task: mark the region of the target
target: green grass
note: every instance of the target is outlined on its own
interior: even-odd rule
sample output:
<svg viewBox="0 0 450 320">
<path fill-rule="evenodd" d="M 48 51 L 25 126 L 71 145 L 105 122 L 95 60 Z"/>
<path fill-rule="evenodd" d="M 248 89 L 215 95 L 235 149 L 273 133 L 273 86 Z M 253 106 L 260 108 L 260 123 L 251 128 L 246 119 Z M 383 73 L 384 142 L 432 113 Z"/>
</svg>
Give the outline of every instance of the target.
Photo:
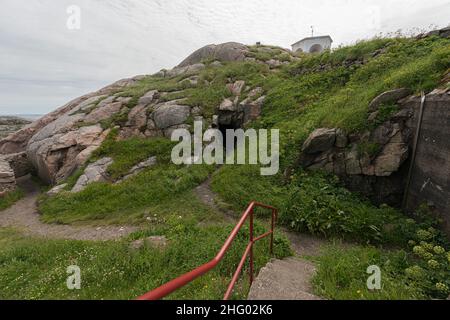
<svg viewBox="0 0 450 320">
<path fill-rule="evenodd" d="M 283 61 L 290 61 L 292 60 L 292 56 L 284 50 L 282 48 L 274 46 L 263 46 L 259 45 L 261 46 L 250 46 L 250 52 L 246 55 L 249 57 L 265 62 L 272 59 Z"/>
<path fill-rule="evenodd" d="M 148 92 L 152 90 L 157 90 L 161 92 L 172 92 L 187 89 L 191 84 L 183 80 L 191 75 L 187 74 L 171 78 L 164 78 L 149 76 L 137 82 L 137 84 L 124 89 L 116 94 L 117 96 L 126 97 L 132 97 L 131 101 L 127 105 L 130 109 L 137 105 L 139 98 L 143 96 Z"/>
<path fill-rule="evenodd" d="M 318 268 L 313 281 L 314 288 L 316 293 L 328 299 L 339 300 L 411 300 L 424 299 L 426 297 L 415 282 L 410 281 L 405 274 L 404 269 L 410 264 L 408 255 L 403 251 L 385 251 L 372 247 L 356 247 L 343 249 L 332 245 L 324 250 L 323 254 L 316 260 Z M 369 290 L 367 287 L 367 279 L 371 275 L 367 273 L 367 268 L 373 265 L 378 266 L 381 270 L 381 290 Z"/>
<path fill-rule="evenodd" d="M 212 187 L 214 191 L 220 194 L 222 199 L 231 205 L 234 210 L 241 210 L 251 201 L 255 200 L 275 206 L 280 209 L 280 223 L 297 232 L 306 232 L 332 238 L 337 237 L 363 243 L 388 243 L 405 245 L 415 231 L 416 224 L 409 222 L 400 211 L 387 206 L 376 207 L 356 194 L 350 192 L 346 189 L 332 176 L 318 172 L 298 172 L 291 176 L 286 184 L 281 184 L 279 176 L 269 177 L 264 177 L 259 174 L 259 168 L 252 166 L 224 166 L 213 174 Z"/>
<path fill-rule="evenodd" d="M 23 189 L 22 191 L 19 187 L 17 189 L 11 192 L 6 193 L 4 196 L 0 197 L 0 211 L 4 210 L 10 207 L 22 198 L 23 198 L 24 194 Z"/>
<path fill-rule="evenodd" d="M 140 232 L 129 238 L 118 242 L 109 241 L 105 242 L 60 241 L 28 238 L 10 229 L 0 229 L 0 299 L 133 299 L 212 259 L 220 248 L 231 230 L 233 226 L 209 226 L 200 228 L 178 219 L 173 219 L 169 227 L 149 232 Z M 168 297 L 170 299 L 221 299 L 248 241 L 248 230 L 242 230 L 233 244 L 232 248 L 221 263 L 214 270 Z M 162 250 L 146 246 L 140 249 L 130 249 L 130 242 L 135 239 L 155 234 L 165 234 L 169 240 L 169 245 Z M 66 284 L 67 275 L 66 268 L 75 264 L 81 268 L 81 290 L 72 291 L 67 289 Z M 269 260 L 268 241 L 263 241 L 255 246 L 255 260 L 257 271 Z M 276 256 L 282 257 L 291 254 L 285 239 L 278 237 L 274 248 Z M 233 298 L 245 298 L 248 290 L 247 280 L 244 269 L 244 275 L 238 283 Z M 256 229 L 262 231 L 261 226 Z"/>
<path fill-rule="evenodd" d="M 148 139 L 138 138 L 131 138 L 127 140 L 119 141 L 115 141 L 117 133 L 114 131 L 101 146 L 100 148 L 95 151 L 90 161 L 95 161 L 104 157 L 110 157 L 114 160 L 113 164 L 109 166 L 108 171 L 109 174 L 113 180 L 117 180 L 127 174 L 132 167 L 141 162 L 146 160 L 151 157 L 156 157 L 159 164 L 160 163 L 169 163 L 171 151 L 174 145 L 170 140 L 163 138 Z"/>
<path fill-rule="evenodd" d="M 252 201 L 256 201 L 274 206 L 280 208 L 286 199 L 285 194 L 286 188 L 279 183 L 278 177 L 265 177 L 261 176 L 259 167 L 250 165 L 241 165 L 237 166 L 231 165 L 225 165 L 213 174 L 212 185 L 212 189 L 219 194 L 224 201 L 230 204 L 235 211 L 239 212 Z"/>
<path fill-rule="evenodd" d="M 57 196 L 46 199 L 41 203 L 39 208 L 43 215 L 42 220 L 49 223 L 68 223 L 100 220 L 119 223 L 130 222 L 144 219 L 145 211 L 168 206 L 175 208 L 179 207 L 178 211 L 195 214 L 198 210 L 200 205 L 189 192 L 196 186 L 207 179 L 213 168 L 205 166 L 180 167 L 173 165 L 164 165 L 160 164 L 148 170 L 119 184 L 93 183 L 81 192 L 75 194 L 69 193 L 63 193 Z M 183 207 L 186 203 L 186 197 L 193 199 L 191 207 Z"/>
</svg>

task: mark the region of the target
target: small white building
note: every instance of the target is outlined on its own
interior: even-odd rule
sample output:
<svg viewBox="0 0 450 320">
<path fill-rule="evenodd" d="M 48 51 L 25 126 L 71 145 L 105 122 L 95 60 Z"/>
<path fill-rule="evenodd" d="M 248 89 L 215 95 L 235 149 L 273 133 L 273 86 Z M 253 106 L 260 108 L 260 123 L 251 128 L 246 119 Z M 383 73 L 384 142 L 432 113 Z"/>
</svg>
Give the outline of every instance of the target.
<svg viewBox="0 0 450 320">
<path fill-rule="evenodd" d="M 305 38 L 297 42 L 292 45 L 292 51 L 295 52 L 316 53 L 320 53 L 324 51 L 325 50 L 330 49 L 333 41 L 331 37 L 327 35 L 328 36 L 321 36 L 311 37 Z"/>
</svg>

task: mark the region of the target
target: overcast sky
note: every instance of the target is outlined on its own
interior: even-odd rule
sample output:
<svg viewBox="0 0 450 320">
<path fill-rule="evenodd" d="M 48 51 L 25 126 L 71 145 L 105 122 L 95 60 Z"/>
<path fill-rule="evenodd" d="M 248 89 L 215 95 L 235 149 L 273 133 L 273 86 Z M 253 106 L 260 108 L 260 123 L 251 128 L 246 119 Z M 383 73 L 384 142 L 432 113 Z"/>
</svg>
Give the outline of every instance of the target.
<svg viewBox="0 0 450 320">
<path fill-rule="evenodd" d="M 121 78 L 142 74 L 151 74 L 163 68 L 173 67 L 194 50 L 207 44 L 234 41 L 251 44 L 257 41 L 289 48 L 291 44 L 311 34 L 311 26 L 314 25 L 315 35 L 331 35 L 334 40 L 334 47 L 343 44 L 350 44 L 360 39 L 370 38 L 381 32 L 386 33 L 400 29 L 408 31 L 424 28 L 429 29 L 431 24 L 442 28 L 450 23 L 450 0 L 219 0 L 11 0 L 1 0 L 0 9 L 0 114 L 41 114 L 49 112 L 73 98 L 98 89 Z M 81 29 L 70 30 L 67 26 L 69 15 L 66 8 L 76 4 L 81 10 Z"/>
</svg>

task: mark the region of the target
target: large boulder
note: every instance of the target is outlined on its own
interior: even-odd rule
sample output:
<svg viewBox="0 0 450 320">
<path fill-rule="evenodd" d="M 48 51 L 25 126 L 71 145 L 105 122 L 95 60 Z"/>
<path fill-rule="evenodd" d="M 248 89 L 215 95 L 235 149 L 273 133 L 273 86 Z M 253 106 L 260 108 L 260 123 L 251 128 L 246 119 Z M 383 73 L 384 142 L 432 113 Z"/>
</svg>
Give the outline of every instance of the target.
<svg viewBox="0 0 450 320">
<path fill-rule="evenodd" d="M 239 80 L 235 82 L 227 85 L 227 89 L 235 96 L 240 96 L 245 86 L 245 81 L 241 80 Z"/>
<path fill-rule="evenodd" d="M 227 98 L 225 99 L 224 99 L 220 105 L 218 110 L 221 111 L 229 111 L 233 112 L 237 110 L 237 106 L 236 105 L 231 99 Z"/>
<path fill-rule="evenodd" d="M 101 97 L 112 97 L 119 91 L 124 88 L 131 86 L 135 84 L 145 76 L 136 76 L 136 77 L 124 79 L 118 81 L 99 90 L 99 91 L 90 93 L 75 99 L 69 102 L 63 106 L 37 120 L 18 131 L 13 133 L 0 141 L 0 154 L 5 154 L 16 153 L 26 151 L 29 142 L 31 138 L 38 134 L 43 130 L 47 131 L 51 131 L 53 126 L 52 123 L 57 121 L 62 117 L 66 118 L 72 116 L 79 117 L 80 121 L 92 109 Z M 61 127 L 65 127 L 67 131 L 74 122 L 69 122 L 66 126 L 64 123 L 64 119 L 57 124 Z"/>
<path fill-rule="evenodd" d="M 377 110 L 382 104 L 389 103 L 397 102 L 399 100 L 406 97 L 411 94 L 411 90 L 406 88 L 400 88 L 398 89 L 390 90 L 383 93 L 378 96 L 372 100 L 368 107 L 369 111 L 369 112 L 373 112 Z"/>
<path fill-rule="evenodd" d="M 241 102 L 240 106 L 243 108 L 244 116 L 243 120 L 245 125 L 246 124 L 251 121 L 256 120 L 261 116 L 262 108 L 265 100 L 265 96 L 262 96 L 257 99 L 253 101 L 250 97 Z"/>
<path fill-rule="evenodd" d="M 401 132 L 398 132 L 390 141 L 389 143 L 385 145 L 380 155 L 379 154 L 375 160 L 374 167 L 374 172 L 376 176 L 389 176 L 398 171 L 402 164 L 407 160 L 409 153 L 409 149 L 407 144 L 403 141 L 402 137 Z"/>
<path fill-rule="evenodd" d="M 190 114 L 190 106 L 171 104 L 161 104 L 153 113 L 153 119 L 156 126 L 160 129 L 166 129 L 170 127 L 182 124 L 187 120 Z"/>
<path fill-rule="evenodd" d="M 336 129 L 323 128 L 319 128 L 312 132 L 304 143 L 301 151 L 307 154 L 312 154 L 329 150 L 331 148 L 334 146 L 336 139 Z"/>
<path fill-rule="evenodd" d="M 60 118 L 31 138 L 27 147 L 27 155 L 31 162 L 37 170 L 41 178 L 48 183 L 57 183 L 64 180 L 86 161 L 95 149 L 99 147 L 106 137 L 109 132 L 102 129 L 101 125 L 99 124 L 76 128 L 76 119 L 82 119 L 78 115 L 63 117 Z"/>
<path fill-rule="evenodd" d="M 83 190 L 90 184 L 96 182 L 103 182 L 108 180 L 107 170 L 109 166 L 113 163 L 113 159 L 107 157 L 99 160 L 93 163 L 88 165 L 84 171 L 84 173 L 80 176 L 72 190 L 72 192 L 79 192 Z"/>
<path fill-rule="evenodd" d="M 217 45 L 208 45 L 199 49 L 193 53 L 180 63 L 177 67 L 184 67 L 198 63 L 199 63 L 205 60 L 230 61 L 242 61 L 246 59 L 246 55 L 249 51 L 248 47 L 242 44 L 234 42 L 230 42 Z"/>
<path fill-rule="evenodd" d="M 123 106 L 123 101 L 118 101 L 120 102 L 113 102 L 106 104 L 102 106 L 98 106 L 95 110 L 88 114 L 83 120 L 86 123 L 98 123 L 101 121 L 106 120 L 110 118 L 121 110 Z"/>
<path fill-rule="evenodd" d="M 146 169 L 155 166 L 157 163 L 157 157 L 153 156 L 151 156 L 151 157 L 144 161 L 138 164 L 131 168 L 127 175 L 126 175 L 121 179 L 117 182 L 121 182 L 127 180 L 132 177 L 135 176 Z"/>
<path fill-rule="evenodd" d="M 13 133 L 4 139 L 0 140 L 0 154 L 5 154 L 16 153 L 20 152 L 25 151 L 27 145 L 30 139 L 37 133 L 42 129 L 57 119 L 64 114 L 71 111 L 75 107 L 93 95 L 94 94 L 89 94 L 73 100 L 63 106 L 28 125 L 18 131 Z"/>
<path fill-rule="evenodd" d="M 187 74 L 192 75 L 197 74 L 206 67 L 203 63 L 198 63 L 194 64 L 185 66 L 179 66 L 172 69 L 164 72 L 164 76 L 167 77 L 175 77 L 183 74 Z"/>
</svg>

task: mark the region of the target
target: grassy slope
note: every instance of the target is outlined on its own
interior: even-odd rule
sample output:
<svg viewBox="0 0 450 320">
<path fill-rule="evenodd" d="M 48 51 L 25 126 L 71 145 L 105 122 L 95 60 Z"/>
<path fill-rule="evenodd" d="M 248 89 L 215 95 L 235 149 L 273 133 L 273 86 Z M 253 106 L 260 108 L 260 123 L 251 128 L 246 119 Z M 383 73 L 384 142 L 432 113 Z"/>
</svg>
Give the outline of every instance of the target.
<svg viewBox="0 0 450 320">
<path fill-rule="evenodd" d="M 17 232 L 7 229 L 0 229 L 0 299 L 132 299 L 206 262 L 216 254 L 231 230 L 232 226 L 209 226 L 200 228 L 181 219 L 172 219 L 168 227 L 158 230 L 138 233 L 128 239 L 117 242 L 112 241 L 99 243 L 76 241 L 61 241 L 25 238 Z M 240 233 L 233 247 L 219 267 L 167 298 L 171 299 L 221 299 L 229 283 L 248 240 L 246 233 Z M 169 239 L 169 246 L 164 250 L 145 247 L 139 249 L 130 249 L 129 244 L 134 238 L 164 233 Z M 67 276 L 66 267 L 77 264 L 81 270 L 81 290 L 67 290 L 66 283 Z M 269 261 L 267 240 L 256 245 L 256 264 L 257 270 Z M 279 258 L 290 254 L 286 240 L 277 237 L 275 253 Z M 246 296 L 247 278 L 243 277 L 236 288 L 233 298 L 242 298 Z"/>
<path fill-rule="evenodd" d="M 450 40 L 432 37 L 420 40 L 412 39 L 377 39 L 317 55 L 307 57 L 297 63 L 287 66 L 283 72 L 270 75 L 264 83 L 267 95 L 262 118 L 254 127 L 273 128 L 280 129 L 281 159 L 282 166 L 278 177 L 262 177 L 257 174 L 257 167 L 224 166 L 214 175 L 213 188 L 227 201 L 237 207 L 241 207 L 256 196 L 253 189 L 257 190 L 258 200 L 273 203 L 277 205 L 290 202 L 292 198 L 291 190 L 298 185 L 302 176 L 306 178 L 311 175 L 298 172 L 286 181 L 282 175 L 285 169 L 290 167 L 297 157 L 302 143 L 313 130 L 319 127 L 340 127 L 349 133 L 370 129 L 367 120 L 367 107 L 371 99 L 386 90 L 407 86 L 416 92 L 436 88 L 445 71 L 450 67 Z M 324 198 L 329 192 L 319 184 L 311 192 L 312 200 Z M 286 210 L 282 214 L 290 212 L 292 216 L 285 217 L 288 222 L 296 222 L 296 211 Z M 338 214 L 338 209 L 331 202 L 326 206 L 332 215 Z M 360 201 L 347 201 L 356 210 L 362 207 Z M 364 61 L 364 64 L 348 66 L 347 61 Z M 382 53 L 373 56 L 378 49 Z M 322 232 L 317 229 L 309 231 Z"/>
<path fill-rule="evenodd" d="M 338 300 L 398 300 L 421 299 L 425 298 L 424 294 L 419 290 L 415 283 L 410 281 L 404 273 L 398 271 L 406 269 L 410 258 L 404 251 L 383 252 L 382 250 L 372 247 L 357 247 L 348 249 L 344 249 L 331 246 L 326 248 L 316 262 L 319 266 L 318 271 L 313 280 L 316 293 L 329 299 Z M 381 280 L 382 290 L 368 290 L 366 283 L 370 274 L 367 273 L 367 267 L 373 265 L 380 267 L 381 271 Z"/>
</svg>

